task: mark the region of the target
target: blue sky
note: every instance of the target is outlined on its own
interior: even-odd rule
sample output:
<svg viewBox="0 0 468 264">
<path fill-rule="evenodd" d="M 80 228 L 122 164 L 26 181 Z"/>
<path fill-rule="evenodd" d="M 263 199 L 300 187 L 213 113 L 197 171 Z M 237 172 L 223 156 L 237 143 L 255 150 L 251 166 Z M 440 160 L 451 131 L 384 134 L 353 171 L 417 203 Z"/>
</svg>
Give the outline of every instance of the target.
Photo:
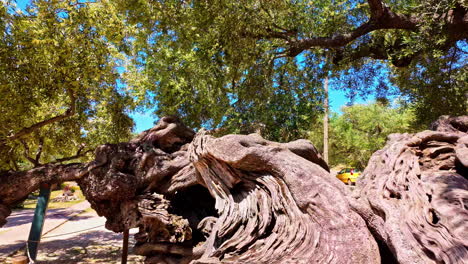
<svg viewBox="0 0 468 264">
<path fill-rule="evenodd" d="M 19 7 L 24 10 L 26 9 L 26 5 L 31 2 L 29 1 L 31 0 L 17 0 L 16 2 L 18 7 Z"/>
</svg>

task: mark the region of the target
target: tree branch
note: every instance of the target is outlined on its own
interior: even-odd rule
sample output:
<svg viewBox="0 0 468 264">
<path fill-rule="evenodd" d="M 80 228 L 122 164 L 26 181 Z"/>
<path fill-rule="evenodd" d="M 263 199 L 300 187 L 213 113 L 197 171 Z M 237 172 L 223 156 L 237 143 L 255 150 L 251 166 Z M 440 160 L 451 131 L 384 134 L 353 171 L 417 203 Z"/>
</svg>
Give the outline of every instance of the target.
<svg viewBox="0 0 468 264">
<path fill-rule="evenodd" d="M 371 19 L 377 17 L 381 17 L 383 14 L 385 9 L 385 5 L 379 0 L 368 0 L 368 2 L 371 14 Z"/>
<path fill-rule="evenodd" d="M 38 189 L 41 183 L 59 183 L 65 181 L 70 181 L 77 180 L 85 174 L 88 164 L 73 163 L 64 165 L 60 164 L 48 164 L 37 167 L 27 171 L 13 172 L 0 173 L 0 204 L 4 204 L 10 206 L 18 202 L 27 197 L 28 194 Z"/>
<path fill-rule="evenodd" d="M 287 35 L 282 32 L 275 32 L 270 34 L 270 38 L 286 39 L 288 48 L 284 52 L 285 56 L 294 57 L 304 51 L 314 47 L 329 48 L 335 49 L 346 46 L 358 38 L 376 30 L 387 29 L 417 30 L 423 21 L 421 17 L 416 15 L 406 15 L 395 13 L 380 0 L 368 0 L 370 15 L 369 20 L 348 33 L 334 35 L 327 37 L 313 37 L 301 39 L 293 36 Z M 443 48 L 448 49 L 452 46 L 459 40 L 468 38 L 468 9 L 457 3 L 455 7 L 450 10 L 446 13 L 437 17 L 442 23 L 446 23 L 442 34 L 447 34 L 447 40 Z M 387 59 L 391 57 L 388 51 L 384 50 L 380 47 L 375 47 L 369 48 L 367 43 L 363 46 L 360 44 L 356 52 L 352 52 L 353 58 L 371 57 L 381 59 Z M 392 63 L 398 67 L 403 67 L 408 65 L 419 54 L 415 54 L 404 58 L 392 58 Z M 392 47 L 397 50 L 399 47 Z M 342 55 L 338 54 L 338 57 Z"/>
<path fill-rule="evenodd" d="M 291 57 L 295 57 L 296 56 L 305 50 L 314 47 L 330 48 L 334 48 L 341 47 L 346 45 L 357 38 L 375 30 L 378 28 L 374 23 L 367 22 L 349 33 L 343 34 L 335 35 L 331 37 L 320 37 L 308 38 L 296 40 L 289 41 L 290 49 L 286 50 L 286 54 Z"/>
<path fill-rule="evenodd" d="M 377 40 L 374 39 L 374 42 L 370 43 L 363 43 L 358 47 L 354 49 L 341 49 L 336 51 L 332 60 L 333 64 L 339 64 L 342 60 L 351 61 L 366 57 L 381 60 L 385 60 L 391 58 L 393 65 L 397 67 L 404 67 L 408 66 L 415 57 L 420 55 L 420 51 L 415 52 L 414 54 L 401 57 L 402 56 L 392 56 L 392 53 L 402 48 L 403 46 L 401 42 L 396 43 L 393 45 L 388 46 L 384 46 L 383 39 L 381 43 Z"/>
<path fill-rule="evenodd" d="M 76 106 L 75 108 L 76 99 L 74 95 L 72 90 L 68 89 L 67 88 L 67 92 L 70 99 L 70 106 L 65 112 L 65 113 L 42 121 L 35 124 L 31 126 L 24 128 L 17 132 L 13 134 L 6 137 L 7 140 L 14 140 L 24 136 L 33 132 L 46 125 L 60 121 L 74 115 Z"/>
<path fill-rule="evenodd" d="M 316 37 L 293 40 L 288 40 L 290 48 L 286 50 L 286 54 L 291 57 L 295 57 L 302 52 L 313 47 L 332 48 L 336 48 L 345 46 L 358 38 L 376 30 L 383 29 L 396 29 L 415 30 L 417 27 L 417 19 L 413 17 L 409 17 L 399 14 L 394 13 L 379 0 L 369 0 L 369 3 L 371 11 L 371 16 L 369 20 L 355 29 L 348 33 L 342 34 L 338 34 L 328 37 Z"/>
<path fill-rule="evenodd" d="M 76 154 L 72 156 L 59 159 L 56 160 L 50 163 L 50 164 L 54 164 L 61 163 L 67 161 L 68 161 L 79 158 L 84 156 L 88 153 L 92 152 L 94 150 L 90 149 L 86 150 L 87 151 L 82 152 L 84 148 L 84 145 L 82 145 L 78 150 Z"/>
<path fill-rule="evenodd" d="M 39 146 L 37 151 L 36 154 L 35 160 L 36 164 L 40 164 L 39 161 L 40 157 L 41 157 L 44 141 L 43 137 L 40 137 L 39 142 Z"/>
<path fill-rule="evenodd" d="M 29 156 L 29 151 L 30 153 L 29 147 L 25 141 L 23 140 L 21 140 L 21 142 L 24 148 L 24 152 L 23 154 L 26 159 L 34 165 L 34 167 L 38 167 L 39 164 L 38 164 L 36 160 Z"/>
</svg>

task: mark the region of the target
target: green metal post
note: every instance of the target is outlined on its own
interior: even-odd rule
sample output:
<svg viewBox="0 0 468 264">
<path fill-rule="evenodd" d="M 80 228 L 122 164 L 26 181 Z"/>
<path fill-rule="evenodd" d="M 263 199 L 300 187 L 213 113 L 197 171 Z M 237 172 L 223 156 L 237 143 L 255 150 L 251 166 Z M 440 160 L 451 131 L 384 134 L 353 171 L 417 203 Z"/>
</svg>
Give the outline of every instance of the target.
<svg viewBox="0 0 468 264">
<path fill-rule="evenodd" d="M 121 264 L 126 264 L 127 262 L 128 254 L 128 250 L 129 234 L 129 230 L 126 228 L 123 233 L 123 245 L 122 249 Z"/>
<path fill-rule="evenodd" d="M 34 263 L 36 260 L 37 255 L 37 251 L 41 236 L 45 218 L 46 211 L 48 204 L 50 196 L 51 190 L 51 186 L 48 184 L 42 184 L 40 188 L 40 193 L 38 198 L 32 223 L 27 244 L 27 255 L 30 259 L 30 261 Z"/>
</svg>

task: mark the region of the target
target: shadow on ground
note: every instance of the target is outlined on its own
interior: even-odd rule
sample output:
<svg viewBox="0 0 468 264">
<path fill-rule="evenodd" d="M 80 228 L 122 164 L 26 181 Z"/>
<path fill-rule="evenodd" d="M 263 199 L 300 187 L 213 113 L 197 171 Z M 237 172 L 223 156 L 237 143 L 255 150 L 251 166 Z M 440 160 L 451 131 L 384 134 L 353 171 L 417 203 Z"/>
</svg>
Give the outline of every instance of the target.
<svg viewBox="0 0 468 264">
<path fill-rule="evenodd" d="M 7 222 L 2 228 L 9 228 L 18 226 L 31 223 L 33 218 L 34 213 L 34 209 L 23 209 L 20 211 L 14 211 L 13 214 L 6 218 Z M 66 209 L 61 208 L 59 209 L 47 209 L 46 220 L 50 219 L 59 219 L 68 217 L 72 213 Z M 90 217 L 88 216 L 75 216 L 81 219 L 85 219 Z"/>
<path fill-rule="evenodd" d="M 122 238 L 122 234 L 119 234 L 104 230 L 96 230 L 92 231 L 77 233 L 76 235 L 66 234 L 66 238 L 58 236 L 45 237 L 39 246 L 37 260 L 37 264 L 50 264 L 65 263 L 69 264 L 102 263 L 120 263 L 121 258 Z M 133 236 L 130 236 L 128 264 L 144 264 L 144 257 L 131 254 L 131 250 L 134 244 Z M 10 263 L 11 258 L 0 259 L 0 263 Z"/>
<path fill-rule="evenodd" d="M 78 234 L 74 236 L 63 239 L 56 237 L 47 238 L 47 242 L 42 242 L 39 248 L 38 263 L 46 264 L 59 263 L 116 263 L 120 262 L 121 256 L 122 234 L 118 234 L 109 231 L 97 230 Z M 128 263 L 144 263 L 143 258 L 144 257 L 132 255 L 129 251 Z M 130 252 L 134 244 L 134 240 L 130 238 L 129 245 Z"/>
</svg>

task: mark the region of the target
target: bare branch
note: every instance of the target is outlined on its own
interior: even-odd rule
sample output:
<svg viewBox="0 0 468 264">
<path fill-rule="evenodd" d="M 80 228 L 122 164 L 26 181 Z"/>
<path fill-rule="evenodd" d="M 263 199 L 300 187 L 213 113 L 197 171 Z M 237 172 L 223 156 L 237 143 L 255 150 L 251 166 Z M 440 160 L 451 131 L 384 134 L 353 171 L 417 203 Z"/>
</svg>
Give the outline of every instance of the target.
<svg viewBox="0 0 468 264">
<path fill-rule="evenodd" d="M 288 55 L 284 54 L 275 54 L 274 60 L 282 58 L 289 57 Z"/>
<path fill-rule="evenodd" d="M 37 151 L 36 152 L 36 159 L 35 157 L 36 164 L 40 164 L 39 161 L 40 157 L 41 157 L 44 141 L 43 137 L 40 137 L 39 142 L 39 146 Z"/>
<path fill-rule="evenodd" d="M 59 159 L 56 160 L 50 163 L 50 164 L 54 164 L 61 163 L 67 161 L 68 161 L 79 158 L 84 156 L 88 153 L 92 152 L 93 150 L 94 149 L 89 149 L 83 152 L 82 152 L 85 146 L 83 144 L 78 150 L 76 154 L 72 156 Z"/>
<path fill-rule="evenodd" d="M 24 152 L 23 154 L 26 159 L 34 165 L 34 167 L 38 167 L 39 164 L 38 164 L 36 160 L 29 156 L 29 154 L 30 150 L 28 145 L 27 144 L 24 140 L 21 140 L 21 142 L 24 147 Z"/>
</svg>

